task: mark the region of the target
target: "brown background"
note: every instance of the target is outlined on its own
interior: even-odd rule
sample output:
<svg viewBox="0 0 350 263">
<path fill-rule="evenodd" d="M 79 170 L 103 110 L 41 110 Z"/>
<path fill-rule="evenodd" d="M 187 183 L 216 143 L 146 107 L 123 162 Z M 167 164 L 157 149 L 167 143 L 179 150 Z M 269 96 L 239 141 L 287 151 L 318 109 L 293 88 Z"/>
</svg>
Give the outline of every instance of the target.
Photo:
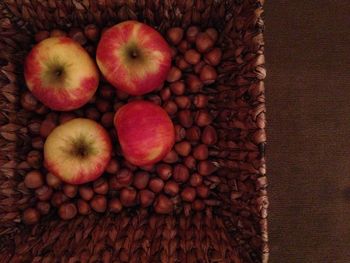
<svg viewBox="0 0 350 263">
<path fill-rule="evenodd" d="M 330 0 L 308 1 L 270 0 L 265 3 L 265 17 L 266 29 L 265 33 L 268 76 L 266 84 L 268 111 L 268 160 L 270 209 L 269 218 L 271 257 L 271 263 L 323 262 L 342 263 L 350 262 L 350 1 Z"/>
</svg>

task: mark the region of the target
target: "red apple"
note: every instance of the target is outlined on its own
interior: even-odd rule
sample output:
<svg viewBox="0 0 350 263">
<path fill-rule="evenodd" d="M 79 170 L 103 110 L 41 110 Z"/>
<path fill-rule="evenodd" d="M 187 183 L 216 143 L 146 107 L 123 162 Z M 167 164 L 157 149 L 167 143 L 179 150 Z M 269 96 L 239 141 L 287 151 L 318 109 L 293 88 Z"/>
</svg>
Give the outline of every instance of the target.
<svg viewBox="0 0 350 263">
<path fill-rule="evenodd" d="M 110 161 L 112 148 L 111 141 L 107 132 L 101 125 L 91 120 L 82 118 L 76 118 L 65 123 L 59 126 L 52 131 L 46 140 L 44 147 L 44 159 L 45 167 L 53 174 L 58 177 L 63 181 L 70 184 L 81 184 L 92 181 L 101 176 Z"/>
<path fill-rule="evenodd" d="M 173 123 L 170 118 L 164 110 L 156 104 L 146 101 L 138 100 L 127 104 L 120 108 L 115 115 L 114 120 L 114 124 L 116 128 L 120 145 L 125 158 L 131 163 L 138 166 L 141 166 L 153 164 L 161 160 L 169 153 L 175 142 L 175 135 Z"/>
<path fill-rule="evenodd" d="M 104 32 L 98 45 L 96 55 L 97 63 L 103 75 L 115 88 L 132 95 L 142 95 L 152 91 L 161 85 L 165 80 L 170 69 L 171 63 L 171 49 L 163 37 L 156 30 L 145 24 L 135 21 L 125 21 L 114 26 Z"/>
<path fill-rule="evenodd" d="M 33 47 L 26 59 L 24 66 L 24 74 L 27 86 L 34 96 L 42 102 L 46 106 L 54 110 L 67 111 L 79 108 L 88 102 L 93 96 L 98 86 L 99 80 L 98 70 L 94 62 L 88 54 L 78 43 L 67 37 L 52 37 L 42 41 Z"/>
</svg>

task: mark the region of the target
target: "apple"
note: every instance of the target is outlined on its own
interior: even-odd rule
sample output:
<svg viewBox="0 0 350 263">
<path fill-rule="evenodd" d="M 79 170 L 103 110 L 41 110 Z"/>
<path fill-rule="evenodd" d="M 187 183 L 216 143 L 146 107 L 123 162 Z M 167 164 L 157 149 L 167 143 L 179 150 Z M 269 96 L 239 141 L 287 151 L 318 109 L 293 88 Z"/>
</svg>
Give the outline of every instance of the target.
<svg viewBox="0 0 350 263">
<path fill-rule="evenodd" d="M 153 164 L 161 160 L 169 153 L 175 142 L 175 132 L 173 124 L 167 113 L 159 106 L 151 102 L 139 100 L 128 103 L 121 107 L 116 113 L 114 119 L 114 124 L 116 128 L 120 146 L 125 158 L 131 163 L 137 166 L 141 166 Z"/>
<path fill-rule="evenodd" d="M 67 111 L 79 108 L 88 102 L 93 96 L 98 86 L 99 80 L 99 73 L 96 65 L 88 54 L 78 43 L 67 37 L 52 37 L 42 41 L 33 47 L 26 58 L 24 66 L 24 73 L 26 84 L 35 97 L 48 107 L 54 110 L 63 111 Z"/>
<path fill-rule="evenodd" d="M 104 32 L 98 45 L 96 53 L 97 64 L 105 78 L 116 88 L 131 95 L 142 95 L 152 91 L 160 86 L 165 80 L 170 69 L 171 63 L 171 49 L 163 37 L 156 30 L 145 24 L 135 21 L 125 21 L 114 26 Z"/>
<path fill-rule="evenodd" d="M 99 124 L 91 120 L 83 118 L 76 118 L 58 126 L 52 131 L 46 140 L 44 146 L 44 163 L 49 172 L 50 172 L 65 182 L 71 184 L 81 184 L 93 181 L 102 175 L 111 158 L 112 147 L 110 138 L 106 130 Z"/>
</svg>

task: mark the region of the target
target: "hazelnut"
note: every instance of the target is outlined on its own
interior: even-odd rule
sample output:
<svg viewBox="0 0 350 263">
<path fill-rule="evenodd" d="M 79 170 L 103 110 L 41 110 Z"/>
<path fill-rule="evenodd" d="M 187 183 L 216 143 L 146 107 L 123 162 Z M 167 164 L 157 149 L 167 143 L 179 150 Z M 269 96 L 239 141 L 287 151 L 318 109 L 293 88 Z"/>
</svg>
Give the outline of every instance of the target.
<svg viewBox="0 0 350 263">
<path fill-rule="evenodd" d="M 164 186 L 164 181 L 159 178 L 152 178 L 150 181 L 148 186 L 150 190 L 154 192 L 154 193 L 158 193 L 161 192 Z"/>
<path fill-rule="evenodd" d="M 89 204 L 84 200 L 83 199 L 79 199 L 77 202 L 77 205 L 79 214 L 83 215 L 87 215 L 91 213 L 91 208 Z"/>
<path fill-rule="evenodd" d="M 124 187 L 130 185 L 132 181 L 133 175 L 130 169 L 124 168 L 118 171 L 114 178 L 116 179 L 111 181 L 110 182 L 110 188 L 113 190 L 119 190 Z"/>
<path fill-rule="evenodd" d="M 47 202 L 41 201 L 36 204 L 36 208 L 40 213 L 42 215 L 47 215 L 50 211 L 50 207 L 51 207 L 49 203 Z"/>
<path fill-rule="evenodd" d="M 188 90 L 192 93 L 197 93 L 202 90 L 203 85 L 202 81 L 195 75 L 193 74 L 189 74 L 186 79 L 186 82 Z"/>
<path fill-rule="evenodd" d="M 194 71 L 196 74 L 200 74 L 201 71 L 204 66 L 207 65 L 204 61 L 201 60 L 201 61 L 194 66 Z"/>
<path fill-rule="evenodd" d="M 163 162 L 168 163 L 175 163 L 177 162 L 179 158 L 177 154 L 174 150 L 172 150 L 163 158 Z"/>
<path fill-rule="evenodd" d="M 198 165 L 197 169 L 200 175 L 207 176 L 211 174 L 217 170 L 217 168 L 212 162 L 208 161 L 200 161 Z"/>
<path fill-rule="evenodd" d="M 164 188 L 164 192 L 169 195 L 172 196 L 174 196 L 178 194 L 179 190 L 179 184 L 173 181 L 169 181 L 165 184 Z"/>
<path fill-rule="evenodd" d="M 91 200 L 93 198 L 94 194 L 94 192 L 92 188 L 88 186 L 86 186 L 82 185 L 84 186 L 79 186 L 79 194 L 81 198 L 87 201 Z"/>
<path fill-rule="evenodd" d="M 194 102 L 193 100 L 194 105 L 198 108 L 205 108 L 207 106 L 209 98 L 208 96 L 201 94 L 199 94 L 194 97 Z"/>
<path fill-rule="evenodd" d="M 169 179 L 172 175 L 172 167 L 170 165 L 162 163 L 159 163 L 156 168 L 156 172 L 161 179 L 165 181 Z"/>
<path fill-rule="evenodd" d="M 183 81 L 177 81 L 170 84 L 170 89 L 173 94 L 178 95 L 183 95 L 185 91 L 185 85 Z"/>
<path fill-rule="evenodd" d="M 191 151 L 191 144 L 187 141 L 182 141 L 180 142 L 175 144 L 174 148 L 177 153 L 181 156 L 188 156 Z"/>
<path fill-rule="evenodd" d="M 184 159 L 184 163 L 187 168 L 191 170 L 192 170 L 196 168 L 196 159 L 192 156 L 188 156 Z"/>
<path fill-rule="evenodd" d="M 90 200 L 90 205 L 93 210 L 99 213 L 104 213 L 107 207 L 107 200 L 105 196 L 101 195 L 95 195 L 91 201 Z"/>
<path fill-rule="evenodd" d="M 167 33 L 167 37 L 172 44 L 175 45 L 179 44 L 183 37 L 183 33 L 184 33 L 182 28 L 178 27 L 175 27 L 168 29 Z"/>
<path fill-rule="evenodd" d="M 87 118 L 92 120 L 97 121 L 100 119 L 101 115 L 99 111 L 95 108 L 94 107 L 90 107 L 85 110 L 85 114 Z"/>
<path fill-rule="evenodd" d="M 109 188 L 108 183 L 104 178 L 99 178 L 98 180 L 94 181 L 93 185 L 93 189 L 95 193 L 103 195 L 108 193 Z"/>
<path fill-rule="evenodd" d="M 209 195 L 209 189 L 208 187 L 204 185 L 199 185 L 201 186 L 197 186 L 196 190 L 197 194 L 200 198 L 206 199 Z"/>
<path fill-rule="evenodd" d="M 55 29 L 50 32 L 50 37 L 63 37 L 67 36 L 67 33 L 63 31 L 58 29 Z"/>
<path fill-rule="evenodd" d="M 51 173 L 47 173 L 46 176 L 46 183 L 50 186 L 54 188 L 58 188 L 61 184 L 62 183 L 60 179 L 56 176 Z"/>
<path fill-rule="evenodd" d="M 35 192 L 36 198 L 41 201 L 48 201 L 51 197 L 53 193 L 53 192 L 52 188 L 46 185 L 41 186 L 41 187 L 36 189 Z"/>
<path fill-rule="evenodd" d="M 114 123 L 113 125 L 114 117 L 114 112 L 107 112 L 103 114 L 101 119 L 101 123 L 105 128 L 109 128 L 113 127 Z"/>
<path fill-rule="evenodd" d="M 189 109 L 191 106 L 191 101 L 189 97 L 187 96 L 178 96 L 176 97 L 175 98 L 175 102 L 180 109 Z"/>
<path fill-rule="evenodd" d="M 117 173 L 120 167 L 118 161 L 115 159 L 111 159 L 106 168 L 106 172 L 110 174 L 114 174 Z"/>
<path fill-rule="evenodd" d="M 33 150 L 29 152 L 26 159 L 27 163 L 33 168 L 38 169 L 42 166 L 42 160 L 43 158 L 42 153 L 36 150 Z"/>
<path fill-rule="evenodd" d="M 201 69 L 200 74 L 200 80 L 206 85 L 207 85 L 211 84 L 215 82 L 217 78 L 217 73 L 214 67 L 213 67 L 209 65 L 206 65 Z"/>
<path fill-rule="evenodd" d="M 201 139 L 204 144 L 211 145 L 215 144 L 217 141 L 217 134 L 215 128 L 211 126 L 207 126 L 203 131 L 201 138 Z"/>
<path fill-rule="evenodd" d="M 186 37 L 188 42 L 193 43 L 196 41 L 197 34 L 200 32 L 199 28 L 196 26 L 191 26 L 187 29 L 186 33 Z"/>
<path fill-rule="evenodd" d="M 174 206 L 172 202 L 169 198 L 162 194 L 158 196 L 154 204 L 154 209 L 156 213 L 161 214 L 169 214 L 173 212 Z"/>
<path fill-rule="evenodd" d="M 68 197 L 70 198 L 74 198 L 77 194 L 78 190 L 78 187 L 75 185 L 68 184 L 64 184 L 62 189 L 64 194 Z"/>
<path fill-rule="evenodd" d="M 27 173 L 24 179 L 24 183 L 27 188 L 34 189 L 41 187 L 44 183 L 44 180 L 42 175 L 39 171 L 35 170 Z"/>
<path fill-rule="evenodd" d="M 193 154 L 194 158 L 196 158 L 198 160 L 206 160 L 208 157 L 208 149 L 207 145 L 203 144 L 199 144 L 201 145 L 197 145 L 193 150 Z"/>
<path fill-rule="evenodd" d="M 199 53 L 194 49 L 191 49 L 187 50 L 184 54 L 184 58 L 189 64 L 194 65 L 198 63 L 199 63 L 199 62 L 201 58 L 201 54 Z"/>
<path fill-rule="evenodd" d="M 145 190 L 141 190 L 139 193 L 139 202 L 142 208 L 143 207 L 148 207 L 152 205 L 154 201 L 155 197 L 155 194 L 153 192 L 146 189 Z"/>
<path fill-rule="evenodd" d="M 190 68 L 191 65 L 182 57 L 178 57 L 176 60 L 176 65 L 179 69 L 184 71 Z"/>
<path fill-rule="evenodd" d="M 133 185 L 138 189 L 141 190 L 146 188 L 148 184 L 150 177 L 149 173 L 148 172 L 140 171 L 135 174 Z"/>
<path fill-rule="evenodd" d="M 195 200 L 196 196 L 196 192 L 195 188 L 191 187 L 187 187 L 183 189 L 181 193 L 181 197 L 184 201 L 189 202 L 193 202 Z"/>
<path fill-rule="evenodd" d="M 174 82 L 180 79 L 182 75 L 182 74 L 179 68 L 178 68 L 174 66 L 172 66 L 169 72 L 166 80 L 169 82 Z"/>
<path fill-rule="evenodd" d="M 58 207 L 63 203 L 67 201 L 68 201 L 68 197 L 66 196 L 61 192 L 56 192 L 52 195 L 51 202 L 54 207 Z"/>
<path fill-rule="evenodd" d="M 151 96 L 150 94 L 147 98 L 148 100 L 156 104 L 157 105 L 161 105 L 161 101 L 162 103 L 160 96 L 152 94 Z"/>
<path fill-rule="evenodd" d="M 197 211 L 201 211 L 205 209 L 205 203 L 201 200 L 197 200 L 199 199 L 195 200 L 192 204 L 192 206 L 193 210 Z"/>
<path fill-rule="evenodd" d="M 96 25 L 92 24 L 87 25 L 84 29 L 84 33 L 87 38 L 91 41 L 96 42 L 98 40 L 99 36 L 99 29 Z"/>
<path fill-rule="evenodd" d="M 113 198 L 109 200 L 108 205 L 109 211 L 113 213 L 119 213 L 122 209 L 123 208 L 122 204 L 119 199 L 115 198 Z"/>
<path fill-rule="evenodd" d="M 204 61 L 210 65 L 212 66 L 216 66 L 220 64 L 222 56 L 222 52 L 221 49 L 217 48 L 215 48 L 213 49 L 204 55 Z"/>
<path fill-rule="evenodd" d="M 199 110 L 195 115 L 195 121 L 198 126 L 201 127 L 207 126 L 211 124 L 213 120 L 212 116 L 205 110 Z"/>
<path fill-rule="evenodd" d="M 135 189 L 131 187 L 127 187 L 129 188 L 123 188 L 120 193 L 120 200 L 123 205 L 123 206 L 128 207 L 134 206 L 136 203 L 137 193 Z"/>
<path fill-rule="evenodd" d="M 71 38 L 75 41 L 79 43 L 81 45 L 82 45 L 86 44 L 87 40 L 82 30 L 78 28 L 73 28 L 69 31 L 68 36 Z"/>
<path fill-rule="evenodd" d="M 218 36 L 218 31 L 214 28 L 208 28 L 205 30 L 205 34 L 206 33 L 211 37 L 215 44 L 216 40 L 217 42 Z"/>
<path fill-rule="evenodd" d="M 56 126 L 56 121 L 50 119 L 46 119 L 41 123 L 40 128 L 40 135 L 44 138 L 48 137 L 48 136 Z"/>
<path fill-rule="evenodd" d="M 96 102 L 96 108 L 97 108 L 99 112 L 104 113 L 112 110 L 112 105 L 106 100 L 101 99 L 97 99 Z"/>
<path fill-rule="evenodd" d="M 155 168 L 154 164 L 148 164 L 150 165 L 139 166 L 139 168 L 145 171 L 152 172 L 156 169 Z"/>
<path fill-rule="evenodd" d="M 171 93 L 170 89 L 166 87 L 167 88 L 163 88 L 160 92 L 160 96 L 161 98 L 164 102 L 170 99 L 171 95 Z"/>
<path fill-rule="evenodd" d="M 189 171 L 187 167 L 181 164 L 177 164 L 174 168 L 173 175 L 173 177 L 176 182 L 186 182 L 189 178 Z"/>
<path fill-rule="evenodd" d="M 72 203 L 64 203 L 66 204 L 62 204 L 59 208 L 58 213 L 61 219 L 65 220 L 69 220 L 73 218 L 77 215 L 77 210 L 76 206 Z"/>
<path fill-rule="evenodd" d="M 190 43 L 189 45 L 188 41 L 184 40 L 182 40 L 179 44 L 177 48 L 178 48 L 178 49 L 183 55 L 190 47 Z"/>
<path fill-rule="evenodd" d="M 174 126 L 175 130 L 175 141 L 178 142 L 185 138 L 186 134 L 186 133 L 185 129 L 181 126 L 177 124 Z"/>
<path fill-rule="evenodd" d="M 209 35 L 210 34 L 204 33 L 198 33 L 195 41 L 196 47 L 199 52 L 204 53 L 208 52 L 214 45 L 214 41 L 213 40 Z"/>
<path fill-rule="evenodd" d="M 39 121 L 35 121 L 35 120 L 33 121 L 28 124 L 28 128 L 31 133 L 31 134 L 36 135 L 40 134 L 40 130 L 41 124 Z"/>
<path fill-rule="evenodd" d="M 190 110 L 182 110 L 177 113 L 177 116 L 180 123 L 183 127 L 188 128 L 192 126 L 193 124 L 193 118 L 192 114 Z"/>
<path fill-rule="evenodd" d="M 186 139 L 187 139 L 191 142 L 196 142 L 200 140 L 201 136 L 201 132 L 200 128 L 196 126 L 194 126 L 190 127 L 190 128 L 186 130 Z"/>
<path fill-rule="evenodd" d="M 164 103 L 163 108 L 169 115 L 173 115 L 177 112 L 178 106 L 177 108 L 177 104 L 170 100 L 169 100 Z"/>
<path fill-rule="evenodd" d="M 203 180 L 202 176 L 200 174 L 196 173 L 195 173 L 191 175 L 190 180 L 190 185 L 194 187 L 196 187 L 202 184 Z"/>
<path fill-rule="evenodd" d="M 39 211 L 33 208 L 28 208 L 23 212 L 22 217 L 22 219 L 25 224 L 30 225 L 36 224 L 40 219 L 40 215 Z"/>
<path fill-rule="evenodd" d="M 34 111 L 37 107 L 39 103 L 37 99 L 34 97 L 32 93 L 27 91 L 27 92 L 22 93 L 20 102 L 23 108 L 28 111 Z"/>
<path fill-rule="evenodd" d="M 38 108 L 36 108 L 35 112 L 38 114 L 43 115 L 48 113 L 49 111 L 49 107 L 48 109 L 45 105 L 41 104 Z"/>
</svg>

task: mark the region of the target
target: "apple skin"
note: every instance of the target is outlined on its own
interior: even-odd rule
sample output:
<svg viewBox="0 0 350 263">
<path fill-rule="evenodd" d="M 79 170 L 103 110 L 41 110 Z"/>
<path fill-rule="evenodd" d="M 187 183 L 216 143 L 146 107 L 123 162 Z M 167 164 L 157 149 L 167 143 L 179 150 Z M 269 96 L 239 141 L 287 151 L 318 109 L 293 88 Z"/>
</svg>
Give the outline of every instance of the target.
<svg viewBox="0 0 350 263">
<path fill-rule="evenodd" d="M 67 111 L 79 108 L 88 102 L 92 97 L 97 89 L 99 81 L 99 73 L 96 65 L 89 55 L 78 43 L 67 37 L 52 37 L 42 41 L 34 46 L 26 58 L 24 66 L 24 74 L 27 86 L 36 98 L 49 108 L 60 111 Z"/>
<path fill-rule="evenodd" d="M 173 124 L 169 116 L 162 108 L 155 104 L 147 101 L 138 100 L 129 103 L 121 107 L 116 113 L 114 119 L 114 124 L 116 128 L 120 145 L 124 156 L 129 162 L 137 166 L 141 166 L 153 164 L 161 160 L 169 153 L 173 146 L 175 141 L 175 133 Z"/>
<path fill-rule="evenodd" d="M 171 67 L 171 51 L 169 46 L 163 37 L 156 30 L 145 24 L 135 21 L 125 21 L 114 26 L 104 32 L 98 45 L 96 53 L 96 57 L 97 63 L 104 77 L 116 88 L 131 95 L 142 95 L 152 91 L 160 86 L 164 82 Z M 131 57 L 133 52 L 135 52 L 135 58 Z"/>
<path fill-rule="evenodd" d="M 111 158 L 112 147 L 111 140 L 106 130 L 99 124 L 91 120 L 83 118 L 76 118 L 65 123 L 55 128 L 50 134 L 46 140 L 44 146 L 44 165 L 51 173 L 58 177 L 63 181 L 72 184 L 81 184 L 93 181 L 100 177 L 105 170 Z M 83 147 L 83 153 L 80 151 L 78 146 Z"/>
</svg>

